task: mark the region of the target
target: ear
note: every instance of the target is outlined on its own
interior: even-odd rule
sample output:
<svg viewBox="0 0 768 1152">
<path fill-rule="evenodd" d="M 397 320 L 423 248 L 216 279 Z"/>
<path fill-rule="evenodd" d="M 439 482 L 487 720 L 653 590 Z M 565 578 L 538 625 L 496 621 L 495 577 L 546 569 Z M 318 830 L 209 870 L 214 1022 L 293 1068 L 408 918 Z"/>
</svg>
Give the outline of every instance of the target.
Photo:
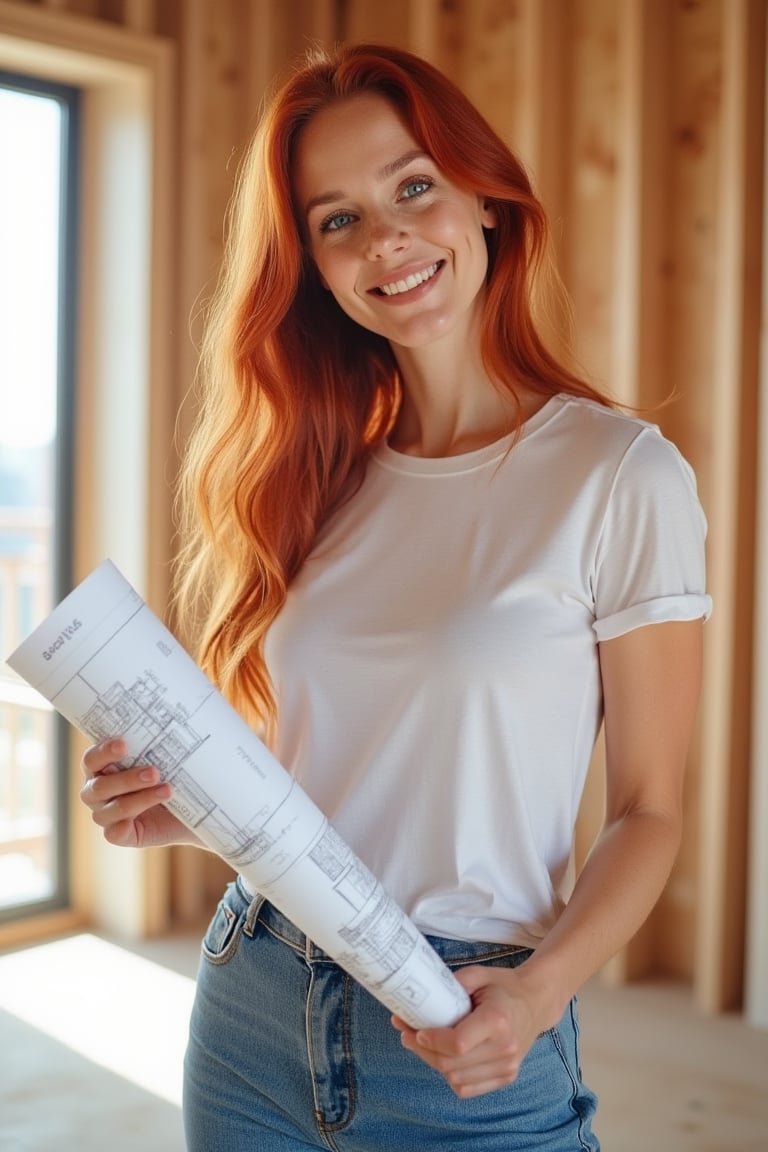
<svg viewBox="0 0 768 1152">
<path fill-rule="evenodd" d="M 481 223 L 484 228 L 495 228 L 497 225 L 497 217 L 495 205 L 489 199 L 482 199 L 480 202 Z"/>
</svg>

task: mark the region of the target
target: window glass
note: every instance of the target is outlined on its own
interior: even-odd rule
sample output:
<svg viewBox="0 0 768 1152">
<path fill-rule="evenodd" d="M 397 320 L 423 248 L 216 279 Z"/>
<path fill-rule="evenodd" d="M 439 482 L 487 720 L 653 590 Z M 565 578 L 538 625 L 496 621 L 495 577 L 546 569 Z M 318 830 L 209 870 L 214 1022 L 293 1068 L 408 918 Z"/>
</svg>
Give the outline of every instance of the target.
<svg viewBox="0 0 768 1152">
<path fill-rule="evenodd" d="M 70 456 L 74 355 L 74 223 L 76 206 L 75 151 L 77 124 L 77 91 L 29 78 L 0 73 L 0 154 L 3 158 L 3 177 L 0 181 L 0 552 L 0 840 L 0 917 L 16 916 L 67 902 L 67 879 L 65 867 L 66 789 L 58 786 L 66 772 L 61 725 L 48 706 L 13 674 L 3 661 L 49 612 L 62 593 L 69 577 L 70 499 Z"/>
</svg>

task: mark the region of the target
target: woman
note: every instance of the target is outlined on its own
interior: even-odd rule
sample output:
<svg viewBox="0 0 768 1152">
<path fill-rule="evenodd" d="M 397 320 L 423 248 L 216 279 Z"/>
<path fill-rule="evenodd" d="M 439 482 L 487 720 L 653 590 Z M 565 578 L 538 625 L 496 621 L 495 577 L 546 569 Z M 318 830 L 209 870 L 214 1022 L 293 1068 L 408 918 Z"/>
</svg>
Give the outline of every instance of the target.
<svg viewBox="0 0 768 1152">
<path fill-rule="evenodd" d="M 557 361 L 536 330 L 534 305 L 547 244 L 546 220 L 522 167 L 460 92 L 428 64 L 394 48 L 347 45 L 329 57 L 317 52 L 275 93 L 238 180 L 221 283 L 210 314 L 202 363 L 202 406 L 180 486 L 184 540 L 178 597 L 183 620 L 200 619 L 199 660 L 452 967 L 472 998 L 472 1011 L 454 1027 L 413 1031 L 381 1006 L 241 879 L 229 887 L 206 936 L 186 1064 L 185 1121 L 190 1150 L 397 1149 L 571 1150 L 599 1148 L 591 1124 L 596 1100 L 580 1079 L 575 992 L 640 928 L 664 887 L 680 840 L 682 776 L 699 690 L 703 620 L 710 610 L 703 572 L 704 521 L 690 468 L 656 428 L 621 412 Z M 189 841 L 190 835 L 161 804 L 171 793 L 152 767 L 114 773 L 119 741 L 87 752 L 83 798 L 111 843 L 141 845 Z M 605 718 L 608 799 L 604 826 L 567 902 L 565 898 L 576 814 L 594 739 Z"/>
</svg>

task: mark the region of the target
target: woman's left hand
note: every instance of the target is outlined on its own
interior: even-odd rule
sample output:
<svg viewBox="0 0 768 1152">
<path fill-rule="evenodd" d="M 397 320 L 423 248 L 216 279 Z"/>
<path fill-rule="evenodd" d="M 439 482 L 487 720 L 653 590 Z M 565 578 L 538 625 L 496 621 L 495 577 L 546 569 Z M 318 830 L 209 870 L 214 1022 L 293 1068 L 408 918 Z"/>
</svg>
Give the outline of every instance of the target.
<svg viewBox="0 0 768 1152">
<path fill-rule="evenodd" d="M 518 969 L 497 968 L 475 964 L 461 969 L 455 975 L 470 996 L 473 1006 L 469 1014 L 452 1027 L 419 1029 L 415 1030 L 398 1017 L 392 1016 L 392 1023 L 400 1031 L 402 1044 L 443 1075 L 457 1096 L 465 1098 L 481 1095 L 512 1083 L 517 1077 L 521 1063 L 540 1033 L 557 1023 L 532 1007 L 536 998 L 523 994 L 522 964 Z"/>
</svg>

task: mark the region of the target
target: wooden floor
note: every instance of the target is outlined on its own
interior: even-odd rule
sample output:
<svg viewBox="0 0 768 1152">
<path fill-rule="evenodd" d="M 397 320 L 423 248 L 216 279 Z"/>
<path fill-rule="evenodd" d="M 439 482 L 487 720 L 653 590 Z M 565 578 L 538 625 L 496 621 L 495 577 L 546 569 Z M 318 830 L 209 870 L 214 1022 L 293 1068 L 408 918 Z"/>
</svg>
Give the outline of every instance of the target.
<svg viewBox="0 0 768 1152">
<path fill-rule="evenodd" d="M 703 1017 L 694 1010 L 688 990 L 674 985 L 647 985 L 608 990 L 594 982 L 581 993 L 583 1077 L 597 1090 L 600 1101 L 597 1130 L 605 1152 L 768 1152 L 768 1032 L 749 1029 L 738 1016 Z"/>
<path fill-rule="evenodd" d="M 179 1103 L 181 1062 L 198 952 L 197 938 L 158 942 L 130 950 L 103 938 L 84 934 L 0 956 L 0 1151 L 13 1152 L 183 1152 Z M 768 1033 L 749 1029 L 738 1017 L 703 1018 L 696 1014 L 685 989 L 666 985 L 608 989 L 594 982 L 580 996 L 583 1074 L 600 1098 L 598 1131 L 604 1152 L 768 1152 Z"/>
</svg>

